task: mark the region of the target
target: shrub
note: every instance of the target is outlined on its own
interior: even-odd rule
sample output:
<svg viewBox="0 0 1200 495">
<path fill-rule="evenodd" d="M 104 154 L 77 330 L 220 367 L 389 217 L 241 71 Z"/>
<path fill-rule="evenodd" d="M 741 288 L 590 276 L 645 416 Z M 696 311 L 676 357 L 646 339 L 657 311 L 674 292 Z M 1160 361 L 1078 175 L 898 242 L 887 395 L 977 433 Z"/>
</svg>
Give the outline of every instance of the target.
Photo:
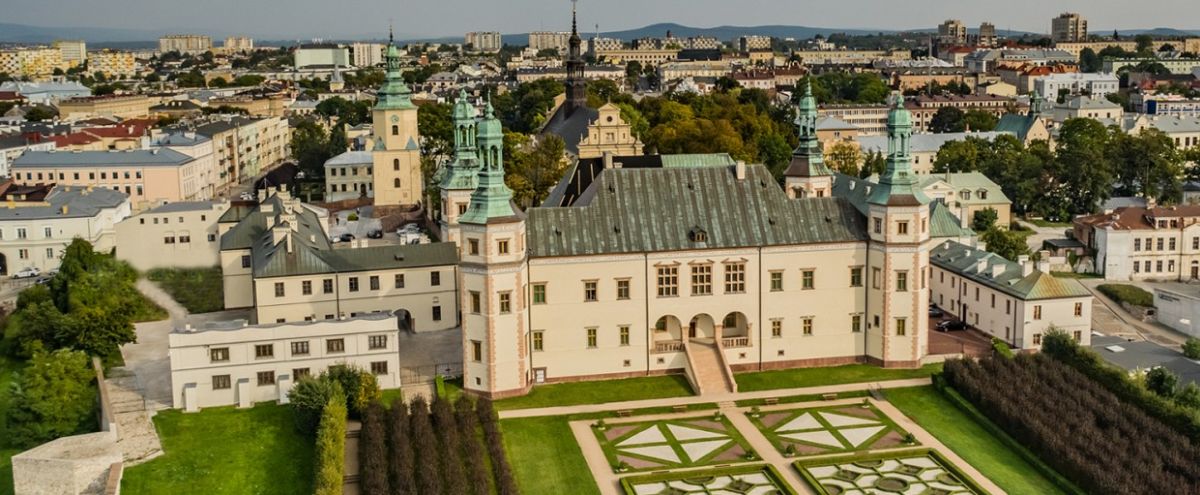
<svg viewBox="0 0 1200 495">
<path fill-rule="evenodd" d="M 333 381 L 309 376 L 299 379 L 288 393 L 289 405 L 293 410 L 297 428 L 302 432 L 311 433 L 317 430 L 325 407 L 329 400 L 334 394 L 335 390 L 339 388 Z"/>
<path fill-rule="evenodd" d="M 418 396 L 410 403 L 411 430 L 412 436 L 411 441 L 412 449 L 416 458 L 415 471 L 418 490 L 423 494 L 439 494 L 443 492 L 441 478 L 439 474 L 437 441 L 430 418 L 428 404 L 422 396 Z"/>
<path fill-rule="evenodd" d="M 393 402 L 390 412 L 389 447 L 391 455 L 391 461 L 388 467 L 391 485 L 393 493 L 416 493 L 414 453 L 411 444 L 409 407 L 400 398 Z"/>
<path fill-rule="evenodd" d="M 460 396 L 455 405 L 455 414 L 458 427 L 464 437 L 462 456 L 472 492 L 476 495 L 490 495 L 490 487 L 489 476 L 483 455 L 483 449 L 479 448 L 476 433 L 478 429 L 478 421 L 473 404 L 467 396 Z"/>
<path fill-rule="evenodd" d="M 322 412 L 316 440 L 316 452 L 314 494 L 319 495 L 339 495 L 343 494 L 345 460 L 344 455 L 347 417 L 346 400 L 340 388 L 336 387 Z"/>
<path fill-rule="evenodd" d="M 305 377 L 300 379 L 288 394 L 290 404 L 296 413 L 297 426 L 303 431 L 310 432 L 316 429 L 318 419 L 326 401 L 331 395 L 335 384 L 341 390 L 351 417 L 361 417 L 361 412 L 374 402 L 380 401 L 382 397 L 376 377 L 369 372 L 349 365 L 335 365 L 316 377 Z"/>
<path fill-rule="evenodd" d="M 1145 384 L 1146 388 L 1160 397 L 1171 398 L 1175 396 L 1178 383 L 1178 377 L 1169 370 L 1162 367 L 1155 367 L 1147 372 L 1145 380 Z"/>
<path fill-rule="evenodd" d="M 360 220 L 359 219 L 359 217 L 356 213 L 352 213 L 347 216 L 347 221 L 351 222 Z"/>
<path fill-rule="evenodd" d="M 1200 409 L 1200 386 L 1197 386 L 1195 382 L 1190 382 L 1181 389 L 1174 399 L 1177 404 L 1184 407 L 1195 409 Z"/>
<path fill-rule="evenodd" d="M 76 434 L 89 429 L 94 423 L 96 392 L 92 384 L 95 374 L 85 353 L 63 349 L 47 352 L 36 346 L 29 364 L 20 374 L 12 387 L 7 414 L 7 441 L 15 446 L 30 447 L 56 438 Z"/>
<path fill-rule="evenodd" d="M 991 343 L 992 348 L 995 354 L 1005 358 L 1011 358 L 1015 355 L 1006 342 L 1001 339 L 993 337 Z"/>
<path fill-rule="evenodd" d="M 972 229 L 978 232 L 985 232 L 991 229 L 996 223 L 998 219 L 998 214 L 996 210 L 992 208 L 987 208 L 975 212 L 972 221 Z"/>
<path fill-rule="evenodd" d="M 477 410 L 493 467 L 497 491 L 501 495 L 515 495 L 519 493 L 504 451 L 502 435 L 499 429 L 497 418 L 491 402 L 487 400 L 480 400 L 477 404 Z"/>
<path fill-rule="evenodd" d="M 457 426 L 450 403 L 444 399 L 436 398 L 432 405 L 432 413 L 433 425 L 440 438 L 438 454 L 440 458 L 443 477 L 443 492 L 452 495 L 467 495 L 467 485 L 461 459 L 461 433 Z"/>
<path fill-rule="evenodd" d="M 351 416 L 357 418 L 372 403 L 382 400 L 382 394 L 375 375 L 366 370 L 350 365 L 336 365 L 329 368 L 327 372 L 322 374 L 340 385 L 346 396 L 348 410 Z"/>
<path fill-rule="evenodd" d="M 1190 359 L 1200 359 L 1200 339 L 1193 337 L 1189 337 L 1182 346 L 1182 350 L 1185 356 Z"/>
<path fill-rule="evenodd" d="M 1101 293 L 1119 303 L 1123 303 L 1135 306 L 1148 307 L 1153 307 L 1153 295 L 1150 293 L 1136 286 L 1125 284 L 1103 284 L 1096 287 Z"/>
<path fill-rule="evenodd" d="M 387 432 L 385 424 L 385 418 L 387 413 L 379 402 L 372 402 L 363 413 L 362 426 L 359 437 L 359 454 L 360 491 L 366 495 L 385 495 L 389 493 Z"/>
</svg>

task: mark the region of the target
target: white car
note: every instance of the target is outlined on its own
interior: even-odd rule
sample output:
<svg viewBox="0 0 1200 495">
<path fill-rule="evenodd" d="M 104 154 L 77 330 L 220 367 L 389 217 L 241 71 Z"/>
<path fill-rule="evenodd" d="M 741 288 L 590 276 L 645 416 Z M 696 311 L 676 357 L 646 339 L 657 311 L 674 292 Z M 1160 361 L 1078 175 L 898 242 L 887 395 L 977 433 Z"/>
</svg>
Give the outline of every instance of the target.
<svg viewBox="0 0 1200 495">
<path fill-rule="evenodd" d="M 41 271 L 34 267 L 28 267 L 12 275 L 12 278 L 16 279 L 29 278 L 40 276 Z"/>
</svg>

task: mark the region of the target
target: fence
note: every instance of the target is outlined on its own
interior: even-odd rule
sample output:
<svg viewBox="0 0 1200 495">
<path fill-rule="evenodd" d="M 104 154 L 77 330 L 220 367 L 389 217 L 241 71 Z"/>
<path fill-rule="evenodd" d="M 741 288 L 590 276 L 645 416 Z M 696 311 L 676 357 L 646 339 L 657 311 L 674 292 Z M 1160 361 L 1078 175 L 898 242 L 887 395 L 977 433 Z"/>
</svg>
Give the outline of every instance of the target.
<svg viewBox="0 0 1200 495">
<path fill-rule="evenodd" d="M 463 375 L 463 362 L 455 362 L 453 363 L 442 363 L 429 365 L 405 367 L 400 368 L 399 376 L 401 385 L 408 385 L 430 383 L 434 381 L 436 376 L 440 375 L 446 377 L 457 378 Z"/>
</svg>

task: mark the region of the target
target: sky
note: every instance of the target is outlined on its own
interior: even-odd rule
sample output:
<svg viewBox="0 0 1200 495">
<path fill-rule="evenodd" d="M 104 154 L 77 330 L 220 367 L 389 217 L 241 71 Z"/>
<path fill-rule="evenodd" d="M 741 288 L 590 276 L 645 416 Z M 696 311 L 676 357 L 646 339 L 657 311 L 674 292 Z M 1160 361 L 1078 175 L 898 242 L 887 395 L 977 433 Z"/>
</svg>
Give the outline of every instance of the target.
<svg viewBox="0 0 1200 495">
<path fill-rule="evenodd" d="M 498 31 L 512 33 L 569 28 L 569 0 L 0 0 L 0 22 L 59 27 L 76 26 L 134 29 L 167 32 L 204 32 L 212 34 L 244 34 L 263 39 L 364 38 L 385 36 L 389 18 L 394 22 L 398 38 L 461 36 L 466 31 Z M 580 27 L 584 31 L 618 31 L 667 21 L 697 27 L 728 25 L 747 26 L 777 24 L 838 28 L 901 29 L 931 28 L 947 18 L 959 18 L 972 28 L 987 20 L 998 28 L 1048 33 L 1052 16 L 1069 10 L 1083 14 L 1093 32 L 1161 27 L 1200 29 L 1200 2 L 1194 0 L 1050 0 L 853 0 L 822 1 L 802 0 L 579 0 Z"/>
</svg>

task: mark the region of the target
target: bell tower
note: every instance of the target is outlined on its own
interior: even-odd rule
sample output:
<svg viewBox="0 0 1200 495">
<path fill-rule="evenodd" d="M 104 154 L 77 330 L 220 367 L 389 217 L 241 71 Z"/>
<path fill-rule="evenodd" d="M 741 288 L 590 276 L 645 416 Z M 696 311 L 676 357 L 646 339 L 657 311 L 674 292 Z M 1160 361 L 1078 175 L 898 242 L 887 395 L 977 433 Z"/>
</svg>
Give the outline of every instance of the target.
<svg viewBox="0 0 1200 495">
<path fill-rule="evenodd" d="M 420 162 L 420 136 L 418 128 L 418 110 L 411 100 L 411 91 L 404 82 L 401 74 L 399 53 L 389 32 L 389 43 L 386 54 L 386 80 L 378 90 L 376 104 L 372 111 L 374 142 L 372 152 L 374 197 L 376 206 L 413 205 L 422 203 L 423 183 Z"/>
<path fill-rule="evenodd" d="M 799 144 L 793 153 L 791 161 L 785 172 L 785 190 L 790 198 L 827 197 L 831 196 L 833 184 L 832 171 L 823 163 L 823 155 L 816 132 L 817 114 L 817 105 L 811 89 L 811 76 L 806 79 L 805 92 L 799 103 L 796 123 L 799 129 Z"/>
<path fill-rule="evenodd" d="M 453 109 L 454 139 L 454 159 L 448 165 L 444 176 L 440 183 L 441 205 L 439 220 L 444 242 L 457 242 L 461 254 L 463 248 L 460 240 L 459 217 L 466 213 L 471 201 L 471 197 L 478 184 L 479 163 L 476 145 L 477 132 L 476 109 L 468 100 L 468 96 L 465 90 L 461 90 Z"/>
</svg>

